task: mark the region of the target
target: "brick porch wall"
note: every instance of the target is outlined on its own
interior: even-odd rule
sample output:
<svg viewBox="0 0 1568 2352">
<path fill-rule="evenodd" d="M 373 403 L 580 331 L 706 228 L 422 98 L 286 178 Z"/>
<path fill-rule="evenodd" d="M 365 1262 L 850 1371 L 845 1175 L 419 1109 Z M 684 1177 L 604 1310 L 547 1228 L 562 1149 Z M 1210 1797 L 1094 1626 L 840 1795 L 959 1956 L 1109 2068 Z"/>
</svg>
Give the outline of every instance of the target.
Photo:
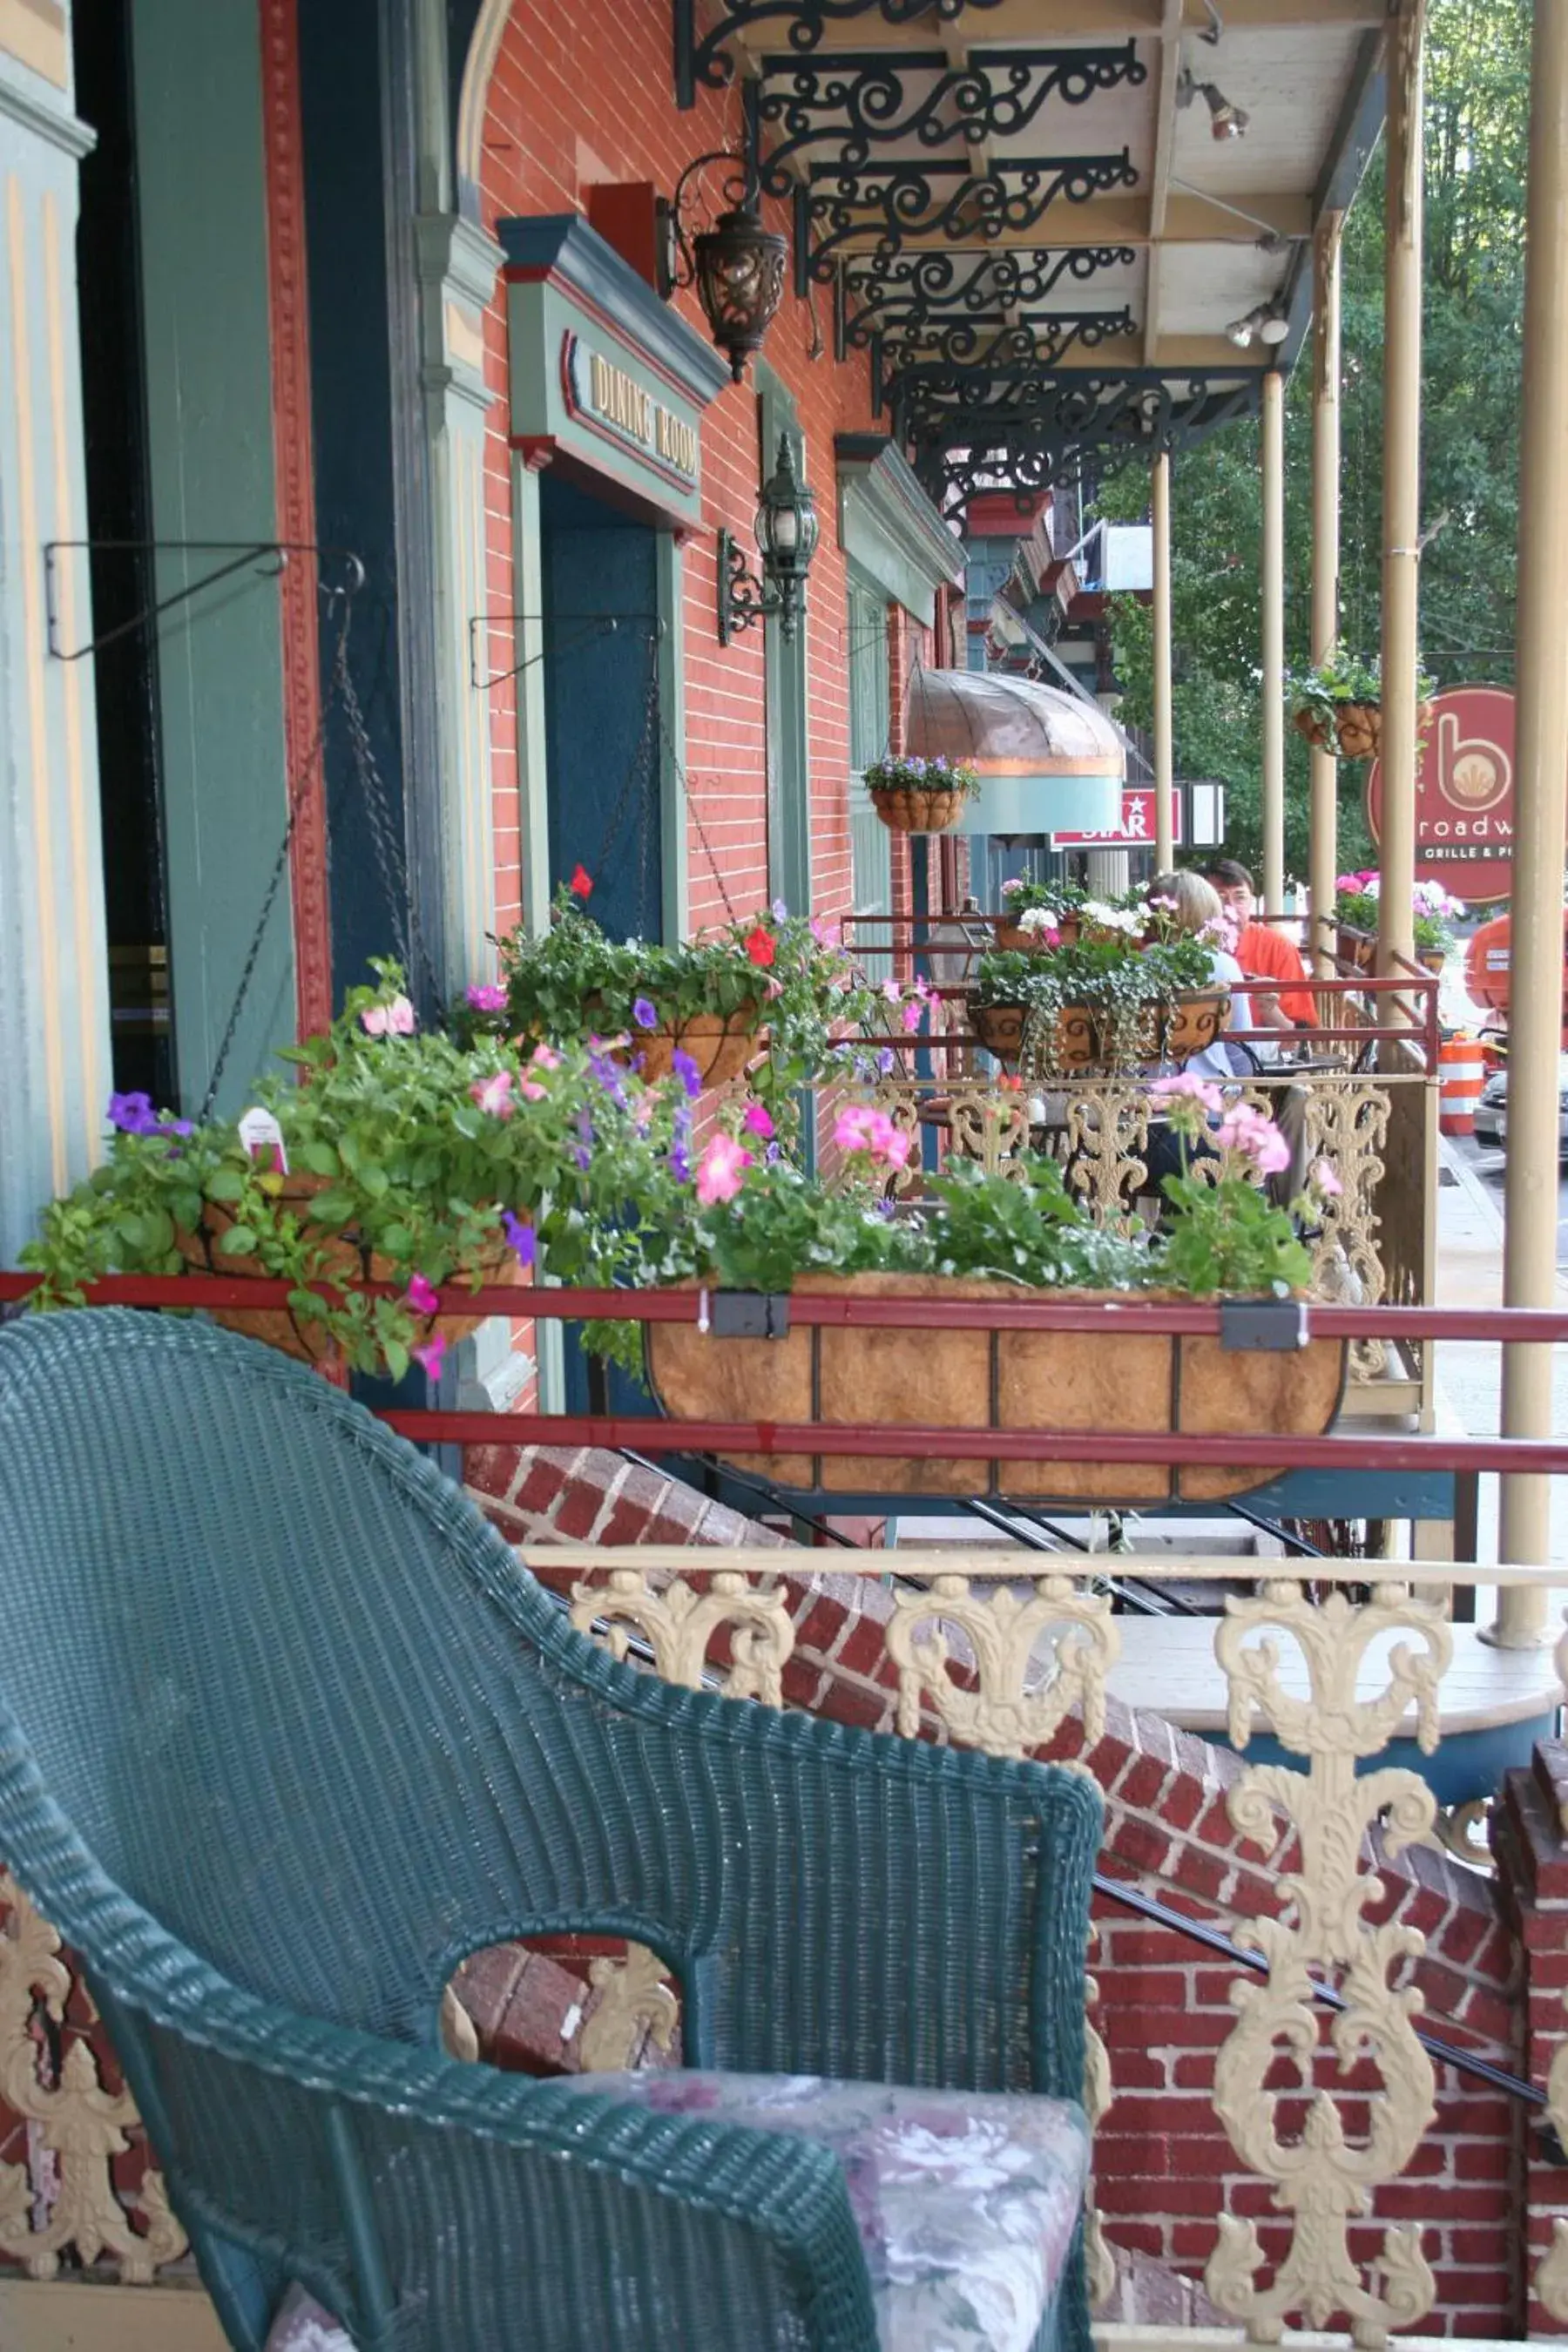
<svg viewBox="0 0 1568 2352">
<path fill-rule="evenodd" d="M 1237 1971 L 1178 1934 L 1097 1898 L 1099 2026 L 1110 2050 L 1117 2098 L 1100 2132 L 1096 2176 L 1109 2237 L 1122 2250 L 1200 2279 L 1223 2211 L 1252 2217 L 1270 2261 L 1289 2241 L 1267 2185 L 1241 2169 L 1210 2105 L 1215 2058 L 1234 2021 L 1229 1994 Z M 1103 1871 L 1232 1936 L 1281 1908 L 1280 1882 L 1297 1860 L 1293 1837 L 1270 1854 L 1240 1841 L 1226 1814 L 1226 1794 L 1245 1767 L 1235 1755 L 1110 1703 L 1105 1738 L 1085 1755 L 1080 1724 L 1071 1721 L 1042 1756 L 1082 1759 L 1108 1795 Z M 1377 2192 L 1372 2222 L 1352 2231 L 1352 2252 L 1370 2258 L 1385 2222 L 1420 2221 L 1439 2302 L 1422 2331 L 1480 2336 L 1510 2334 L 1521 2315 L 1523 2293 L 1515 2187 L 1519 2121 L 1508 2098 L 1439 2065 L 1436 2119 L 1404 2179 Z M 1380 1864 L 1386 1896 L 1367 1916 L 1397 1918 L 1426 1937 L 1426 1956 L 1408 1972 L 1443 2036 L 1517 2072 L 1515 1942 L 1489 1883 L 1445 1856 L 1416 1848 Z M 695 1495 L 602 1454 L 552 1460 L 493 1448 L 469 1459 L 469 1479 L 492 1518 L 513 1541 L 767 1542 L 766 1534 Z M 885 1656 L 881 1624 L 891 1605 L 885 1589 L 864 1578 L 792 1570 L 781 1560 L 796 1626 L 796 1646 L 784 1674 L 785 1700 L 833 1719 L 888 1732 L 895 1727 L 896 1677 Z M 1367 2066 L 1342 2081 L 1325 2057 L 1315 2076 L 1322 2087 L 1373 2095 L 1379 2079 Z M 1563 1944 L 1568 1953 L 1568 1848 L 1563 1849 Z M 1300 2120 L 1287 2104 L 1278 2126 L 1289 2137 Z M 1268 2087 L 1289 2092 L 1294 2078 L 1280 2068 Z M 921 1736 L 945 1736 L 928 1712 Z M 1352 2138 L 1363 2120 L 1351 2109 L 1344 2117 Z"/>
</svg>

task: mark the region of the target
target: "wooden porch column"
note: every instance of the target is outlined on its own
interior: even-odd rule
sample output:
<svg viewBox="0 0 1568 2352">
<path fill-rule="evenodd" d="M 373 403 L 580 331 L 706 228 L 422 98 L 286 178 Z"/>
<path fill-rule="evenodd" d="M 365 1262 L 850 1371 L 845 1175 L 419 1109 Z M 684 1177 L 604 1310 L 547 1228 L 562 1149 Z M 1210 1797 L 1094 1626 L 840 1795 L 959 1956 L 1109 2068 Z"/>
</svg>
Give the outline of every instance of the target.
<svg viewBox="0 0 1568 2352">
<path fill-rule="evenodd" d="M 1167 873 L 1174 862 L 1170 796 L 1173 777 L 1173 746 L 1172 705 L 1171 457 L 1163 451 L 1154 461 L 1152 472 L 1152 706 L 1155 798 L 1155 872 Z"/>
<path fill-rule="evenodd" d="M 1314 245 L 1313 346 L 1311 658 L 1315 665 L 1326 659 L 1339 633 L 1340 516 L 1341 236 L 1343 214 L 1324 215 Z M 1310 769 L 1309 878 L 1315 969 L 1331 974 L 1335 942 L 1331 918 L 1337 862 L 1337 761 L 1331 740 L 1330 749 L 1311 749 Z"/>
<path fill-rule="evenodd" d="M 1263 378 L 1261 450 L 1262 494 L 1262 798 L 1263 897 L 1268 914 L 1284 912 L 1284 442 L 1283 377 L 1273 368 Z"/>
<path fill-rule="evenodd" d="M 1386 35 L 1387 105 L 1384 310 L 1384 414 L 1381 759 L 1383 805 L 1377 971 L 1388 972 L 1394 956 L 1412 957 L 1417 665 L 1422 226 L 1422 46 L 1426 0 L 1402 0 Z M 1394 999 L 1381 999 L 1379 1022 L 1394 1017 Z"/>
<path fill-rule="evenodd" d="M 1536 0 L 1531 56 L 1517 625 L 1517 751 L 1508 1152 L 1505 1202 L 1504 1303 L 1509 1307 L 1552 1306 L 1555 1299 L 1565 786 L 1568 776 L 1568 0 Z M 1501 1430 L 1506 1436 L 1546 1436 L 1552 1430 L 1552 1349 L 1514 1345 L 1504 1349 Z M 1504 1561 L 1548 1560 L 1551 1483 L 1546 1477 L 1512 1477 L 1502 1482 L 1500 1553 Z M 1492 1637 L 1506 1647 L 1529 1647 L 1548 1639 L 1546 1594 L 1524 1590 L 1503 1591 Z"/>
</svg>

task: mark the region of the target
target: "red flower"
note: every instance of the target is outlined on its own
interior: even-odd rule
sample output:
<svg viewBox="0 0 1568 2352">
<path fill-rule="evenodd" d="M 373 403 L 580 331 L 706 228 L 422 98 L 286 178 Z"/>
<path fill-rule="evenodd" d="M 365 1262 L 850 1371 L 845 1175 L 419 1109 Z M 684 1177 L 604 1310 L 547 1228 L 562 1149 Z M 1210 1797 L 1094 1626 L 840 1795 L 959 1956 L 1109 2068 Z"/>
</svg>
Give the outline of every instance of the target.
<svg viewBox="0 0 1568 2352">
<path fill-rule="evenodd" d="M 580 862 L 576 866 L 571 880 L 570 888 L 573 895 L 585 900 L 590 897 L 594 886 L 592 877 Z"/>
<path fill-rule="evenodd" d="M 774 963 L 776 956 L 776 944 L 773 935 L 760 921 L 755 924 L 744 941 L 745 952 L 754 966 L 760 969 L 769 968 Z"/>
</svg>

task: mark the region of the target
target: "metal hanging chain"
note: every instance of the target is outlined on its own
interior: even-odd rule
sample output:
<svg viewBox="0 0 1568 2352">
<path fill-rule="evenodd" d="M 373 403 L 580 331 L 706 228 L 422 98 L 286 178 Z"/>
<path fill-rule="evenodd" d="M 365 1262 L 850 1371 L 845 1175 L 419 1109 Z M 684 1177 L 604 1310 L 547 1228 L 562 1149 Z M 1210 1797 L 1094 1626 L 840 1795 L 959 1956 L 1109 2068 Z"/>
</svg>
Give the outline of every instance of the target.
<svg viewBox="0 0 1568 2352">
<path fill-rule="evenodd" d="M 661 709 L 659 715 L 661 739 L 678 783 L 683 805 L 689 817 L 700 848 L 706 858 L 727 919 L 732 923 L 739 919 L 729 893 L 724 875 L 690 789 L 682 760 L 670 730 L 668 718 Z"/>
<path fill-rule="evenodd" d="M 439 1002 L 439 983 L 421 933 L 416 905 L 408 883 L 406 862 L 390 797 L 374 756 L 358 695 L 345 660 L 346 634 L 340 641 L 337 688 L 343 703 L 354 770 L 370 829 L 378 876 L 384 887 L 394 950 L 411 984 L 423 987 L 432 1006 Z"/>
<path fill-rule="evenodd" d="M 288 791 L 285 825 L 198 1115 L 202 1123 L 210 1118 L 253 981 L 276 901 L 288 868 L 291 843 L 308 788 L 322 755 L 327 727 L 334 698 L 347 680 L 346 646 L 353 616 L 354 586 L 324 592 L 331 598 L 342 597 L 343 615 L 336 644 L 327 695 L 323 698 L 312 742 Z"/>
</svg>

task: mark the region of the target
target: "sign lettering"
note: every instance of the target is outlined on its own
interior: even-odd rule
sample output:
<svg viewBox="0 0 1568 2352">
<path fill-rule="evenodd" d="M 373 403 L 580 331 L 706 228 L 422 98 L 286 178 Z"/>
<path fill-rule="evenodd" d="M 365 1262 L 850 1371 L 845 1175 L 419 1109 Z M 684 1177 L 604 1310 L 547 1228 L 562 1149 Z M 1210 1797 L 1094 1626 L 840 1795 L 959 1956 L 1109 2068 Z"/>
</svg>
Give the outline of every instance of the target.
<svg viewBox="0 0 1568 2352">
<path fill-rule="evenodd" d="M 1486 900 L 1510 896 L 1512 872 L 1515 707 L 1512 690 L 1490 686 L 1448 688 L 1436 698 L 1419 751 L 1415 790 L 1415 873 L 1417 879 L 1436 881 L 1466 899 Z M 1367 819 L 1374 841 L 1381 841 L 1383 779 L 1381 761 L 1373 761 L 1367 780 Z"/>
<path fill-rule="evenodd" d="M 655 397 L 628 370 L 586 346 L 574 333 L 566 335 L 563 353 L 563 373 L 572 411 L 687 484 L 695 484 L 700 469 L 700 436 L 695 425 Z"/>
<path fill-rule="evenodd" d="M 1153 788 L 1123 787 L 1121 825 L 1103 831 L 1053 832 L 1049 837 L 1053 848 L 1136 845 L 1150 845 L 1155 841 L 1155 793 Z M 1171 794 L 1173 844 L 1182 839 L 1182 807 L 1180 792 L 1173 787 Z"/>
</svg>

